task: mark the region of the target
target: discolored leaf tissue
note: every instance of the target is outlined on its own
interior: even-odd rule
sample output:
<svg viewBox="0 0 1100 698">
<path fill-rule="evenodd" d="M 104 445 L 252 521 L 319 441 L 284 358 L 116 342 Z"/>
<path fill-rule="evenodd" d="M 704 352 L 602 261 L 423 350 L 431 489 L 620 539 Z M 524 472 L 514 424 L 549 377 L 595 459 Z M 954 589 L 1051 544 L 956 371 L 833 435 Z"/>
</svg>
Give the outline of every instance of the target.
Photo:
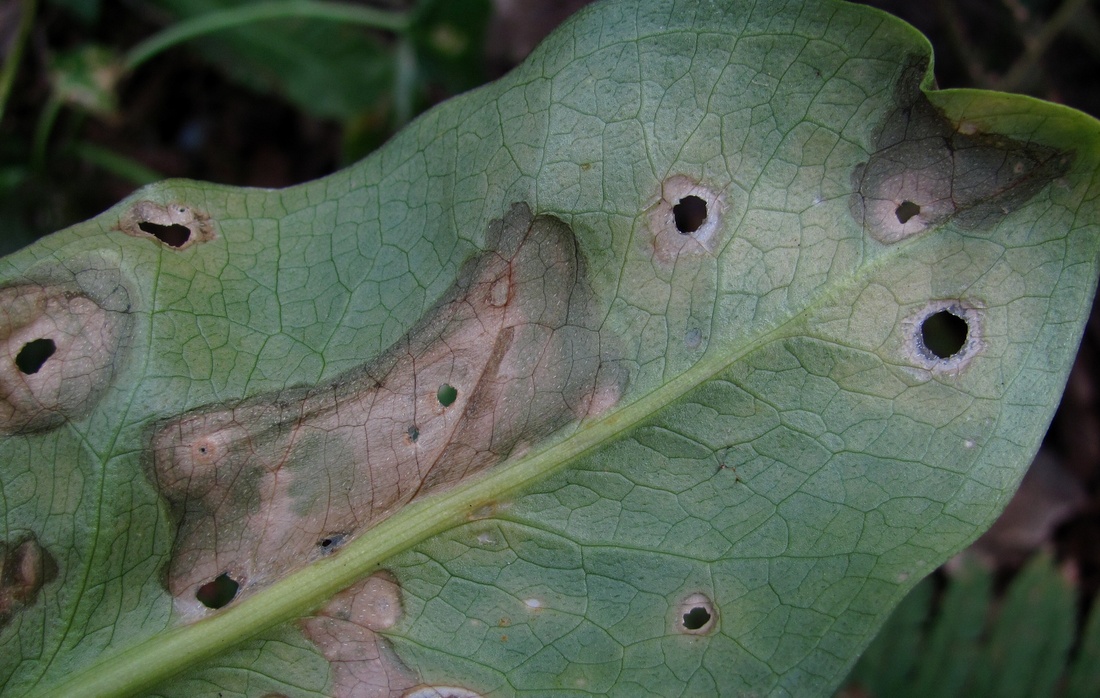
<svg viewBox="0 0 1100 698">
<path fill-rule="evenodd" d="M 318 181 L 282 190 L 242 189 L 177 179 L 148 186 L 98 217 L 59 232 L 0 261 L 0 679 L 6 695 L 312 696 L 651 695 L 830 694 L 904 593 L 993 522 L 1029 464 L 1060 395 L 1095 289 L 1100 216 L 1100 123 L 1070 109 L 1004 94 L 931 89 L 929 44 L 909 26 L 874 10 L 831 1 L 606 0 L 567 21 L 509 76 L 429 111 L 363 162 Z"/>
</svg>

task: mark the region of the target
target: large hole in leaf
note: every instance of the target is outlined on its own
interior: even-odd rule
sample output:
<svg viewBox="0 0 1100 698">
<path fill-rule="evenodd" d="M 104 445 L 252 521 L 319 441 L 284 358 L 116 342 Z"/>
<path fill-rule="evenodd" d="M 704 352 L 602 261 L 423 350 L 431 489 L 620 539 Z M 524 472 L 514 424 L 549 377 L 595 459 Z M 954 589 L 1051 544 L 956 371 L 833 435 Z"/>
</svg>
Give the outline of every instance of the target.
<svg viewBox="0 0 1100 698">
<path fill-rule="evenodd" d="M 201 586 L 196 593 L 196 599 L 205 606 L 212 609 L 220 609 L 233 600 L 239 589 L 238 582 L 229 577 L 228 573 L 223 573 L 213 580 Z"/>
<path fill-rule="evenodd" d="M 45 363 L 56 351 L 56 345 L 53 340 L 46 338 L 39 338 L 26 343 L 20 350 L 15 359 L 16 366 L 23 374 L 30 375 L 37 373 Z"/>
<path fill-rule="evenodd" d="M 709 623 L 711 619 L 711 614 L 704 606 L 695 606 L 686 613 L 683 614 L 683 627 L 688 630 L 697 630 L 701 629 Z"/>
<path fill-rule="evenodd" d="M 448 407 L 456 401 L 457 397 L 457 389 L 448 384 L 441 384 L 437 392 L 437 398 L 440 404 L 444 407 Z"/>
<path fill-rule="evenodd" d="M 931 315 L 924 320 L 921 326 L 921 336 L 925 346 L 932 354 L 941 359 L 947 359 L 958 353 L 964 345 L 969 335 L 969 327 L 967 322 L 961 317 L 947 310 L 942 310 Z"/>
<path fill-rule="evenodd" d="M 190 240 L 191 232 L 189 227 L 179 224 L 164 225 L 142 220 L 137 226 L 143 231 L 154 236 L 162 242 L 172 247 L 180 247 Z"/>
<path fill-rule="evenodd" d="M 920 214 L 921 210 L 920 206 L 911 201 L 905 200 L 896 208 L 895 213 L 899 223 L 904 225 L 913 217 Z"/>
<path fill-rule="evenodd" d="M 672 207 L 676 228 L 682 234 L 689 234 L 695 232 L 706 222 L 708 211 L 706 202 L 698 196 L 689 195 L 680 199 L 678 203 Z"/>
</svg>

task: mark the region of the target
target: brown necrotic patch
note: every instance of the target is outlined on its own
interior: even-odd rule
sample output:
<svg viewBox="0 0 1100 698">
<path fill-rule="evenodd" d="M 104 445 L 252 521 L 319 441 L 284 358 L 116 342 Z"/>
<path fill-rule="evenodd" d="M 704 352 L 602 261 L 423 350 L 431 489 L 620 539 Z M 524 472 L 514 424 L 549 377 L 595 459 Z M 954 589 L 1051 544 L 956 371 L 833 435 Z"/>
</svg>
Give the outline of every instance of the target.
<svg viewBox="0 0 1100 698">
<path fill-rule="evenodd" d="M 0 628 L 6 627 L 13 615 L 36 602 L 41 589 L 48 583 L 57 577 L 58 567 L 54 557 L 32 536 L 28 536 L 11 543 L 0 541 Z"/>
<path fill-rule="evenodd" d="M 932 104 L 919 86 L 923 71 L 916 62 L 904 72 L 896 93 L 896 106 L 886 117 L 873 138 L 873 152 L 868 161 L 857 166 L 851 175 L 854 192 L 849 203 L 852 215 L 874 239 L 889 245 L 951 220 L 964 229 L 989 228 L 1032 198 L 1055 179 L 1067 173 L 1073 156 L 1045 145 L 982 132 L 972 121 L 957 126 Z"/>
<path fill-rule="evenodd" d="M 461 687 L 449 686 L 418 686 L 418 687 L 403 694 L 402 698 L 482 698 L 482 694 Z"/>
<path fill-rule="evenodd" d="M 97 401 L 112 378 L 130 320 L 127 313 L 107 309 L 77 288 L 62 284 L 26 284 L 0 289 L 0 433 L 39 431 L 57 426 L 66 419 L 84 416 Z"/>
<path fill-rule="evenodd" d="M 182 611 L 203 615 L 207 607 L 196 600 L 197 590 L 224 574 L 241 585 L 237 598 L 328 552 L 322 542 L 334 531 L 351 537 L 423 494 L 452 485 L 528 447 L 568 423 L 606 406 L 621 389 L 621 378 L 603 348 L 584 265 L 570 228 L 551 217 L 533 218 L 525 205 L 518 205 L 489 229 L 489 250 L 466 263 L 452 289 L 405 336 L 375 360 L 322 386 L 284 391 L 233 404 L 199 409 L 160 425 L 152 438 L 152 479 L 172 507 L 180 525 L 167 582 Z"/>
<path fill-rule="evenodd" d="M 119 230 L 133 236 L 154 239 L 172 249 L 183 249 L 189 246 L 214 239 L 215 235 L 213 223 L 208 214 L 191 206 L 180 203 L 162 204 L 150 201 L 141 201 L 134 204 L 124 213 L 119 222 Z"/>
<path fill-rule="evenodd" d="M 299 621 L 305 636 L 315 644 L 332 666 L 333 695 L 340 697 L 376 696 L 380 697 L 401 696 L 416 684 L 413 673 L 402 664 L 379 633 L 394 626 L 402 615 L 400 588 L 395 578 L 388 572 L 382 570 L 337 595 L 314 616 Z"/>
<path fill-rule="evenodd" d="M 721 239 L 725 201 L 719 193 L 702 183 L 683 175 L 667 177 L 661 184 L 656 203 L 648 212 L 648 226 L 652 240 L 654 255 L 659 262 L 668 265 L 682 255 L 713 255 L 717 253 Z"/>
</svg>

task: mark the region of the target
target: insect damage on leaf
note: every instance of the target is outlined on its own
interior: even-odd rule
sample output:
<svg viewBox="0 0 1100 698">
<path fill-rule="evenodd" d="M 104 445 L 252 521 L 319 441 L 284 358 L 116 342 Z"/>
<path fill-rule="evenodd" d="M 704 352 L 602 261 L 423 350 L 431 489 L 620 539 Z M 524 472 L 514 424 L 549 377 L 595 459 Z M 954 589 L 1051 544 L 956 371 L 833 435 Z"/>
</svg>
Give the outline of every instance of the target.
<svg viewBox="0 0 1100 698">
<path fill-rule="evenodd" d="M 907 358 L 914 364 L 935 374 L 957 374 L 968 365 L 973 357 L 981 353 L 985 346 L 982 334 L 981 314 L 978 308 L 960 301 L 933 301 L 903 322 Z"/>
<path fill-rule="evenodd" d="M 119 282 L 118 274 L 91 267 L 84 271 L 61 282 L 28 283 L 0 289 L 0 433 L 20 433 L 40 431 L 56 427 L 67 419 L 82 417 L 95 405 L 115 374 L 130 327 L 128 294 Z"/>
<path fill-rule="evenodd" d="M 404 666 L 378 633 L 395 625 L 402 615 L 399 586 L 392 575 L 383 571 L 374 574 L 333 597 L 317 614 L 300 622 L 305 635 L 318 647 L 333 667 L 334 694 L 338 696 L 398 696 L 416 685 L 415 675 Z"/>
<path fill-rule="evenodd" d="M 1073 156 L 1046 146 L 983 132 L 972 122 L 955 125 L 929 101 L 919 84 L 924 71 L 916 63 L 905 70 L 898 85 L 895 109 L 888 113 L 873 139 L 874 151 L 868 161 L 857 166 L 851 176 L 855 190 L 850 199 L 851 214 L 873 238 L 885 244 L 895 243 L 950 220 L 967 229 L 988 228 L 1028 201 L 1053 180 L 1066 174 Z"/>
<path fill-rule="evenodd" d="M 58 566 L 53 556 L 32 537 L 26 537 L 12 544 L 0 541 L 0 629 L 8 624 L 15 613 L 35 603 L 43 586 L 57 577 Z"/>
<path fill-rule="evenodd" d="M 673 620 L 672 624 L 676 632 L 689 635 L 703 635 L 712 633 L 717 626 L 716 613 L 713 603 L 707 596 L 701 593 L 693 593 L 684 599 L 675 607 Z"/>
<path fill-rule="evenodd" d="M 235 599 L 329 552 L 332 544 L 364 530 L 418 496 L 455 483 L 529 447 L 558 428 L 604 406 L 622 380 L 602 341 L 583 262 L 571 230 L 558 219 L 533 216 L 521 203 L 489 228 L 488 251 L 467 262 L 451 290 L 401 339 L 378 358 L 324 385 L 258 396 L 233 404 L 202 408 L 159 425 L 152 437 L 152 479 L 178 517 L 179 530 L 168 572 L 168 587 L 184 616 L 197 617 L 208 610 L 195 593 L 222 576 L 236 584 Z"/>
<path fill-rule="evenodd" d="M 137 237 L 154 239 L 173 249 L 183 249 L 194 244 L 212 240 L 215 236 L 213 223 L 207 214 L 192 207 L 178 203 L 164 205 L 149 201 L 141 201 L 132 205 L 119 219 L 119 228 L 122 232 Z"/>
<path fill-rule="evenodd" d="M 657 261 L 669 266 L 680 255 L 717 255 L 721 238 L 723 217 L 726 205 L 724 197 L 703 184 L 683 175 L 674 175 L 664 180 L 661 184 L 657 202 L 648 212 L 648 226 L 653 239 L 653 248 Z"/>
</svg>

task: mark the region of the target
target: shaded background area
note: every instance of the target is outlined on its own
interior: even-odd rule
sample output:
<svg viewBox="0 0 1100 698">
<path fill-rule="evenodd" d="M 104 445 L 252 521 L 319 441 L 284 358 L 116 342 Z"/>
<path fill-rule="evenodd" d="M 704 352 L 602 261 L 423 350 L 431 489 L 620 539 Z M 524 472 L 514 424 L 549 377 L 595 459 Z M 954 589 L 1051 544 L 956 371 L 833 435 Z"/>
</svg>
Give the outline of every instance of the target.
<svg viewBox="0 0 1100 698">
<path fill-rule="evenodd" d="M 0 253 L 7 253 L 49 232 L 96 215 L 144 183 L 167 177 L 185 177 L 236 185 L 280 187 L 321 177 L 368 154 L 422 109 L 506 72 L 586 0 L 379 0 L 364 4 L 415 17 L 414 29 L 402 35 L 353 25 L 301 20 L 271 22 L 215 34 L 164 50 L 128 72 L 122 68 L 136 45 L 187 18 L 221 8 L 244 5 L 243 0 L 0 0 L 0 55 L 6 67 L 21 58 L 0 122 Z M 1076 604 L 1068 631 L 1072 646 L 1100 588 L 1100 318 L 1094 309 L 1066 394 L 1038 459 L 1003 519 L 977 544 L 966 561 L 956 560 L 932 579 L 923 613 L 909 626 L 914 649 L 925 647 L 919 633 L 931 628 L 926 612 L 950 606 L 952 590 L 974 564 L 989 576 L 993 607 L 1008 605 L 1003 594 L 1041 550 L 1050 572 L 1070 591 Z M 936 75 L 941 88 L 976 87 L 1025 93 L 1100 115 L 1100 6 L 1099 0 L 879 0 L 869 3 L 907 20 L 928 36 L 936 50 Z M 888 687 L 863 675 L 846 689 L 850 695 L 885 695 Z M 1042 618 L 1024 626 L 1042 633 Z"/>
</svg>

